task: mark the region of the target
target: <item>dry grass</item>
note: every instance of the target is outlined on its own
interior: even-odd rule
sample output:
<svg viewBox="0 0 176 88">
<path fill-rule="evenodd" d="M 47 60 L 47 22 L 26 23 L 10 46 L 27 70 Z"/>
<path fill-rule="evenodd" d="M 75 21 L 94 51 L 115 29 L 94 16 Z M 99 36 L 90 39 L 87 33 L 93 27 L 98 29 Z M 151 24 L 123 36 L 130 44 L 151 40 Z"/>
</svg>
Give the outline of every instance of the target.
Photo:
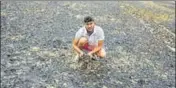
<svg viewBox="0 0 176 88">
<path fill-rule="evenodd" d="M 171 20 L 172 18 L 173 20 L 175 13 L 174 15 L 174 10 L 172 9 L 167 8 L 163 6 L 156 4 L 152 2 L 144 2 L 144 5 L 145 3 L 147 7 L 148 5 L 148 9 L 146 8 L 139 8 L 133 5 L 128 4 L 124 4 L 123 8 L 126 14 L 129 14 L 134 16 L 140 19 L 142 19 L 146 21 L 152 22 L 159 23 Z M 164 11 L 166 11 L 169 13 L 164 13 Z M 157 10 L 161 12 L 156 12 Z"/>
</svg>

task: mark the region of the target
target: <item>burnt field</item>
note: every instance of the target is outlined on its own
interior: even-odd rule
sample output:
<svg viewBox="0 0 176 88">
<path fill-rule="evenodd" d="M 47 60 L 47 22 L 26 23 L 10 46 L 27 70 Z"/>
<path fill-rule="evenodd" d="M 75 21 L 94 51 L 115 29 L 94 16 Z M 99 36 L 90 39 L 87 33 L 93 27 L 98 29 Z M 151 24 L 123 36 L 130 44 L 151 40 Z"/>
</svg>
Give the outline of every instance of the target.
<svg viewBox="0 0 176 88">
<path fill-rule="evenodd" d="M 166 2 L 162 1 L 158 2 L 148 1 L 136 1 L 138 2 L 130 1 L 126 2 L 118 1 L 120 2 L 112 1 L 58 1 L 20 1 L 16 2 L 10 1 L 1 1 L 1 88 L 175 88 L 175 2 L 171 1 Z M 91 68 L 80 69 L 79 63 L 74 58 L 74 54 L 72 50 L 72 40 L 74 37 L 77 30 L 83 26 L 83 17 L 88 15 L 93 16 L 97 24 L 102 27 L 105 33 L 105 48 L 107 53 L 107 57 L 103 59 L 98 59 L 94 61 L 91 61 Z"/>
</svg>

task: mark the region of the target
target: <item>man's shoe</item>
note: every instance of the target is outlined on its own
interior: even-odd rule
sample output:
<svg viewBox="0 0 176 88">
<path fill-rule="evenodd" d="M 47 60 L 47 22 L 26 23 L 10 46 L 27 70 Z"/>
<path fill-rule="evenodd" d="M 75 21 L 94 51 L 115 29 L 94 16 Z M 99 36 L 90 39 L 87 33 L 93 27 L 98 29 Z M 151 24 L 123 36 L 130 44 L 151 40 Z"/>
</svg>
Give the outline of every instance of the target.
<svg viewBox="0 0 176 88">
<path fill-rule="evenodd" d="M 92 60 L 97 60 L 98 58 L 98 56 L 97 55 L 93 55 Z"/>
</svg>

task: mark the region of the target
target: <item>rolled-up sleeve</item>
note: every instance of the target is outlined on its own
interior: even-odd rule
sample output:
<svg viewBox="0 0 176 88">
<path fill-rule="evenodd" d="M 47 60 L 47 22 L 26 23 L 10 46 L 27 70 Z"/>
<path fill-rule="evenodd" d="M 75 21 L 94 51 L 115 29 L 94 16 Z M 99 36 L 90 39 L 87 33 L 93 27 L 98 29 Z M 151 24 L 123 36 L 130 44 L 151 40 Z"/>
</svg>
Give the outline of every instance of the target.
<svg viewBox="0 0 176 88">
<path fill-rule="evenodd" d="M 82 34 L 81 33 L 81 29 L 80 29 L 76 32 L 75 37 L 75 39 L 77 39 L 81 38 Z"/>
<path fill-rule="evenodd" d="M 100 31 L 98 33 L 98 40 L 104 40 L 105 36 L 104 37 L 104 32 L 101 28 Z"/>
</svg>

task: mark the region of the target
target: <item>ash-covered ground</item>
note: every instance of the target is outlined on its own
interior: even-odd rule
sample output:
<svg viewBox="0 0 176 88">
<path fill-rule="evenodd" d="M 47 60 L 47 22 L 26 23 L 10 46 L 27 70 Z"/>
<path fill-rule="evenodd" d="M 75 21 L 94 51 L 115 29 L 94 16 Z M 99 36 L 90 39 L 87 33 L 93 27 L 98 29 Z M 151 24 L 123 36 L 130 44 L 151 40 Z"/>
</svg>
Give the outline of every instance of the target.
<svg viewBox="0 0 176 88">
<path fill-rule="evenodd" d="M 123 1 L 79 1 L 1 1 L 1 88 L 175 88 L 175 1 L 160 1 L 156 2 L 150 1 Z M 98 59 L 91 62 L 92 68 L 90 69 L 80 69 L 78 65 L 79 64 L 74 58 L 74 54 L 72 50 L 72 40 L 74 37 L 77 30 L 83 26 L 83 18 L 88 15 L 94 17 L 97 24 L 102 27 L 105 33 L 105 46 L 107 54 L 107 57 L 103 59 Z"/>
</svg>

